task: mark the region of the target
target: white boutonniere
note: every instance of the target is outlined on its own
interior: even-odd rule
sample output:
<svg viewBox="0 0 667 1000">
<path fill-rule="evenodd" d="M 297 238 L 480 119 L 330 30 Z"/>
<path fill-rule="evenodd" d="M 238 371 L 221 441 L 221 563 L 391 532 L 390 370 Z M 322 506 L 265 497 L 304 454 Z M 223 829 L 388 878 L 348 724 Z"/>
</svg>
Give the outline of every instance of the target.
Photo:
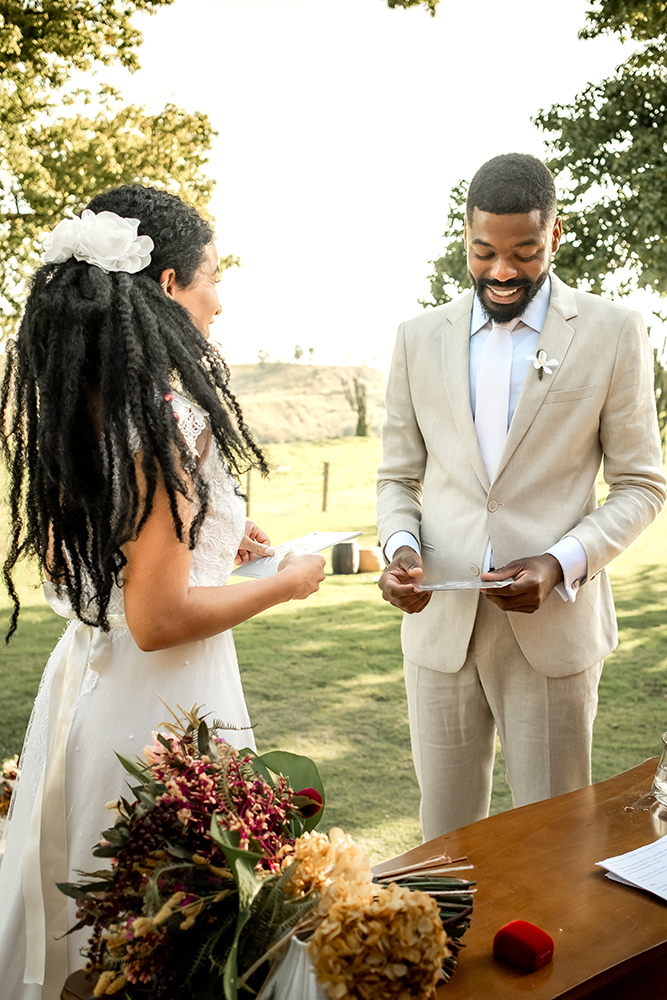
<svg viewBox="0 0 667 1000">
<path fill-rule="evenodd" d="M 542 349 L 539 349 L 536 354 L 527 356 L 527 359 L 533 363 L 533 367 L 537 370 L 539 379 L 542 380 L 545 372 L 550 375 L 553 374 L 553 367 L 557 366 L 560 363 L 555 359 L 546 360 L 547 356 L 546 352 Z"/>
</svg>

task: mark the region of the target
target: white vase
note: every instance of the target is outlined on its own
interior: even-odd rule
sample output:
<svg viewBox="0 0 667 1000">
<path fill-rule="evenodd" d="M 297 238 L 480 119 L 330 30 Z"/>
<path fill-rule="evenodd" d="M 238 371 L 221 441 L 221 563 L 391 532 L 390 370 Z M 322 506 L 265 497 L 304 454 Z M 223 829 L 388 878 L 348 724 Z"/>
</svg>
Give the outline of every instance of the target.
<svg viewBox="0 0 667 1000">
<path fill-rule="evenodd" d="M 290 942 L 286 955 L 267 979 L 261 992 L 261 1000 L 327 1000 L 326 994 L 317 979 L 308 954 L 308 945 L 293 937 Z"/>
</svg>

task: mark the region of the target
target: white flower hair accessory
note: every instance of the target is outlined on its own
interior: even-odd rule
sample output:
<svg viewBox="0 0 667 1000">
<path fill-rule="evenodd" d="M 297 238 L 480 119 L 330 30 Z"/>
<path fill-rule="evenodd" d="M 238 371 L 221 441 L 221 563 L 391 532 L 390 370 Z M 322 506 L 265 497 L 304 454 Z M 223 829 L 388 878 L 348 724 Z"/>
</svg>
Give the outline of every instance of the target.
<svg viewBox="0 0 667 1000">
<path fill-rule="evenodd" d="M 121 271 L 129 273 L 135 273 L 145 268 L 150 263 L 154 242 L 150 237 L 137 235 L 140 220 L 120 217 L 116 213 L 105 211 L 96 214 L 90 210 L 84 210 L 80 218 L 63 219 L 44 240 L 44 261 L 48 263 L 61 263 L 72 257 L 98 267 L 107 273 Z"/>
<path fill-rule="evenodd" d="M 550 375 L 553 374 L 553 367 L 558 366 L 559 362 L 555 359 L 551 359 L 547 360 L 547 353 L 543 349 L 539 349 L 536 355 L 530 355 L 525 358 L 533 363 L 533 367 L 537 370 L 539 380 L 542 380 L 545 372 Z"/>
</svg>

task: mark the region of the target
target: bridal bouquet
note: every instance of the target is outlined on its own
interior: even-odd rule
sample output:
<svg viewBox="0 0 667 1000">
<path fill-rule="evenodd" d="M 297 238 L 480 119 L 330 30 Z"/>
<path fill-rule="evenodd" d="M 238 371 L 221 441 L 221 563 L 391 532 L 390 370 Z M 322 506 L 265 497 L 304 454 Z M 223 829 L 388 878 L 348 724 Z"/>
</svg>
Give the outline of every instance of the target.
<svg viewBox="0 0 667 1000">
<path fill-rule="evenodd" d="M 12 794 L 17 777 L 18 761 L 18 755 L 15 756 L 2 762 L 0 773 L 0 816 L 7 815 Z"/>
<path fill-rule="evenodd" d="M 78 929 L 92 927 L 86 952 L 89 967 L 99 972 L 95 996 L 117 995 L 125 1000 L 231 1000 L 259 995 L 285 955 L 292 938 L 307 943 L 308 955 L 321 989 L 330 1000 L 430 997 L 436 981 L 450 976 L 472 908 L 469 882 L 434 874 L 433 862 L 426 872 L 410 870 L 374 881 L 367 859 L 349 836 L 334 828 L 328 836 L 315 830 L 324 810 L 324 792 L 317 768 L 310 759 L 278 750 L 262 755 L 233 749 L 218 733 L 222 723 L 207 724 L 195 707 L 154 736 L 140 763 L 119 758 L 136 783 L 131 801 L 123 797 L 107 805 L 117 813 L 115 823 L 92 853 L 111 860 L 111 868 L 91 873 L 80 883 L 59 885 L 60 890 L 78 900 Z M 267 987 L 267 1000 L 277 987 Z"/>
</svg>

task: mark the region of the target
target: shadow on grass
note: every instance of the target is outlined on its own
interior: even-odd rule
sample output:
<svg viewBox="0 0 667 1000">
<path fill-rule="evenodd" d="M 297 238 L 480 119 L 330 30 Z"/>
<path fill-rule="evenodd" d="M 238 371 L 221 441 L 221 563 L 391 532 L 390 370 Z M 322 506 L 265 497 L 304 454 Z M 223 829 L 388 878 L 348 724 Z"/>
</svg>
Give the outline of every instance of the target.
<svg viewBox="0 0 667 1000">
<path fill-rule="evenodd" d="M 300 610 L 248 621 L 234 631 L 246 696 L 259 748 L 280 746 L 311 755 L 317 760 L 329 794 L 328 824 L 343 823 L 348 829 L 381 825 L 384 821 L 417 816 L 418 794 L 412 763 L 399 638 L 400 614 L 393 607 L 359 600 L 324 608 Z"/>
<path fill-rule="evenodd" d="M 245 691 L 260 750 L 281 747 L 312 756 L 319 764 L 330 800 L 325 825 L 341 824 L 353 833 L 381 830 L 386 843 L 402 849 L 410 838 L 416 843 L 419 793 L 412 764 L 400 645 L 400 612 L 376 598 L 344 600 L 345 589 L 341 586 L 340 602 L 318 607 L 291 605 L 245 623 L 234 630 Z M 619 648 L 607 659 L 600 687 L 600 703 L 593 745 L 593 778 L 599 780 L 631 767 L 660 750 L 660 734 L 667 729 L 667 623 L 664 606 L 667 589 L 667 568 L 653 565 L 614 586 L 621 639 Z M 18 751 L 45 663 L 63 629 L 63 621 L 43 605 L 25 605 L 18 634 L 0 653 L 0 755 L 9 756 Z M 512 805 L 501 756 L 497 756 L 491 812 L 497 812 Z M 0 630 L 6 631 L 10 614 L 0 611 Z"/>
<path fill-rule="evenodd" d="M 244 686 L 258 745 L 262 750 L 279 746 L 312 756 L 318 762 L 331 803 L 325 824 L 339 823 L 353 832 L 406 820 L 416 825 L 419 805 L 419 790 L 413 768 L 400 643 L 401 613 L 386 603 L 357 600 L 323 609 L 308 609 L 255 619 L 234 630 Z M 511 794 L 505 780 L 504 764 L 499 755 L 496 765 L 492 811 L 497 812 L 511 806 Z"/>
</svg>

